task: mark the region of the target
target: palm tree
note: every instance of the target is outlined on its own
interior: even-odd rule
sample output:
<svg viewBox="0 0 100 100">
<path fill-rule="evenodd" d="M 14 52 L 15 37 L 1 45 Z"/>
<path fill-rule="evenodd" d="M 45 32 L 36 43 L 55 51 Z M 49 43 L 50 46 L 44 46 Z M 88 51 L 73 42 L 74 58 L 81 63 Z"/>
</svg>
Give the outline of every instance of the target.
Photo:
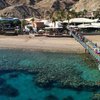
<svg viewBox="0 0 100 100">
<path fill-rule="evenodd" d="M 21 22 L 21 26 L 23 29 L 26 24 L 27 23 L 26 20 L 23 19 Z"/>
<path fill-rule="evenodd" d="M 95 18 L 100 18 L 100 8 L 99 8 L 93 13 Z"/>
<path fill-rule="evenodd" d="M 51 16 L 52 16 L 51 19 L 52 17 L 55 18 L 57 20 L 62 20 L 66 18 L 66 12 L 63 10 L 60 10 L 53 12 Z"/>
</svg>

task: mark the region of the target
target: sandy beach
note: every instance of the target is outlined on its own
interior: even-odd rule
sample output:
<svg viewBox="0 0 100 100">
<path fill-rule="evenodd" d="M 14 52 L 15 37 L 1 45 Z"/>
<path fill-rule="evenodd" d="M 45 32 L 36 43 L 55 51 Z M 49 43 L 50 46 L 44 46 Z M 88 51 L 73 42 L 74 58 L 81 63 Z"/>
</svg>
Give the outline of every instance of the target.
<svg viewBox="0 0 100 100">
<path fill-rule="evenodd" d="M 55 52 L 59 52 L 74 53 L 84 53 L 85 51 L 83 47 L 73 38 L 69 37 L 59 37 L 61 38 L 57 37 L 59 38 L 51 37 L 53 38 L 49 37 L 34 37 L 27 35 L 11 36 L 4 36 L 0 35 L 0 48 L 13 48 L 17 49 L 15 48 L 24 49 L 37 50 L 50 51 Z"/>
<path fill-rule="evenodd" d="M 47 51 L 58 52 L 74 53 L 84 53 L 85 51 L 83 47 L 73 38 L 69 37 L 57 37 L 59 38 L 55 37 L 35 37 L 27 35 L 11 36 L 6 36 L 0 35 L 0 46 L 1 50 L 3 48 L 9 48 L 9 49 L 11 48 L 18 49 L 16 48 L 21 49 L 37 50 Z M 86 36 L 86 38 L 87 38 L 95 43 L 99 44 L 97 45 L 100 46 L 100 35 L 95 35 L 97 36 Z"/>
<path fill-rule="evenodd" d="M 86 36 L 86 38 L 87 38 L 93 42 L 93 43 L 97 43 L 97 44 L 100 48 L 100 35 L 89 35 L 91 36 Z"/>
</svg>

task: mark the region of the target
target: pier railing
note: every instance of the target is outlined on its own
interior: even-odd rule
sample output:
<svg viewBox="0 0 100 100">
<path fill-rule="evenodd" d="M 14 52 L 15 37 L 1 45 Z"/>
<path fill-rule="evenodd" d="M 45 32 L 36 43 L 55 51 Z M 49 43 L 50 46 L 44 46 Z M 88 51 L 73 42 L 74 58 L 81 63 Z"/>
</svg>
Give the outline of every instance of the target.
<svg viewBox="0 0 100 100">
<path fill-rule="evenodd" d="M 99 54 L 95 52 L 93 46 L 96 44 L 84 37 L 84 40 L 81 40 L 78 36 L 73 33 L 72 32 L 72 36 L 85 48 L 95 59 L 99 62 L 100 65 L 100 54 Z M 100 47 L 95 47 L 98 48 Z"/>
</svg>

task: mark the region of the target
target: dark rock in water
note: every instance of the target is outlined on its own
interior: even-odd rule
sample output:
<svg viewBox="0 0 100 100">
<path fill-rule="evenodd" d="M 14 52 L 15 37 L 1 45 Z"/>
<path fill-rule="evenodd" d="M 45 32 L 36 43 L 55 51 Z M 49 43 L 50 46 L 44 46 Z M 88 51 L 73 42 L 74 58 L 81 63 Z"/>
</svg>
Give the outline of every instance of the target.
<svg viewBox="0 0 100 100">
<path fill-rule="evenodd" d="M 6 81 L 5 79 L 1 78 L 0 79 L 0 86 L 4 84 Z"/>
<path fill-rule="evenodd" d="M 52 88 L 53 84 L 55 80 L 56 79 L 51 79 L 51 77 L 47 77 L 48 73 L 46 76 L 44 73 L 39 73 L 41 74 L 38 74 L 36 79 L 35 80 L 36 85 L 45 89 L 49 89 Z"/>
<path fill-rule="evenodd" d="M 75 99 L 71 96 L 69 96 L 63 99 L 64 100 L 73 100 Z"/>
<path fill-rule="evenodd" d="M 52 82 L 51 82 L 47 80 L 39 81 L 40 80 L 36 81 L 36 85 L 42 88 L 47 89 L 51 89 L 52 87 Z"/>
<path fill-rule="evenodd" d="M 30 98 L 29 98 L 28 100 L 34 100 Z"/>
<path fill-rule="evenodd" d="M 54 95 L 50 94 L 52 95 L 48 95 L 47 98 L 46 96 L 44 100 L 58 100 L 58 98 Z"/>
<path fill-rule="evenodd" d="M 17 78 L 18 77 L 18 73 L 13 73 L 9 75 L 9 78 Z"/>
<path fill-rule="evenodd" d="M 15 97 L 19 95 L 19 94 L 18 90 L 10 85 L 7 84 L 3 85 L 0 89 L 0 95 L 3 95 L 11 97 Z"/>
</svg>

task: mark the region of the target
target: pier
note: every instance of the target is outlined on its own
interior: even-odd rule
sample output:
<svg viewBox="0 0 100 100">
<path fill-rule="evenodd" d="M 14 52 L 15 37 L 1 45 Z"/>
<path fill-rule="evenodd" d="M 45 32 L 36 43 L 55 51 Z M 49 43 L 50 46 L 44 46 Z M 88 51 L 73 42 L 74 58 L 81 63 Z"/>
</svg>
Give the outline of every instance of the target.
<svg viewBox="0 0 100 100">
<path fill-rule="evenodd" d="M 92 55 L 93 58 L 97 60 L 96 61 L 98 62 L 98 68 L 100 71 L 100 47 L 96 46 L 98 45 L 94 43 L 86 38 L 87 37 L 82 36 L 82 34 L 78 33 L 74 31 L 74 33 L 71 29 L 71 34 L 70 35 L 74 37 L 76 41 L 77 41 L 85 48 L 85 52 L 86 51 L 91 55 Z"/>
</svg>

